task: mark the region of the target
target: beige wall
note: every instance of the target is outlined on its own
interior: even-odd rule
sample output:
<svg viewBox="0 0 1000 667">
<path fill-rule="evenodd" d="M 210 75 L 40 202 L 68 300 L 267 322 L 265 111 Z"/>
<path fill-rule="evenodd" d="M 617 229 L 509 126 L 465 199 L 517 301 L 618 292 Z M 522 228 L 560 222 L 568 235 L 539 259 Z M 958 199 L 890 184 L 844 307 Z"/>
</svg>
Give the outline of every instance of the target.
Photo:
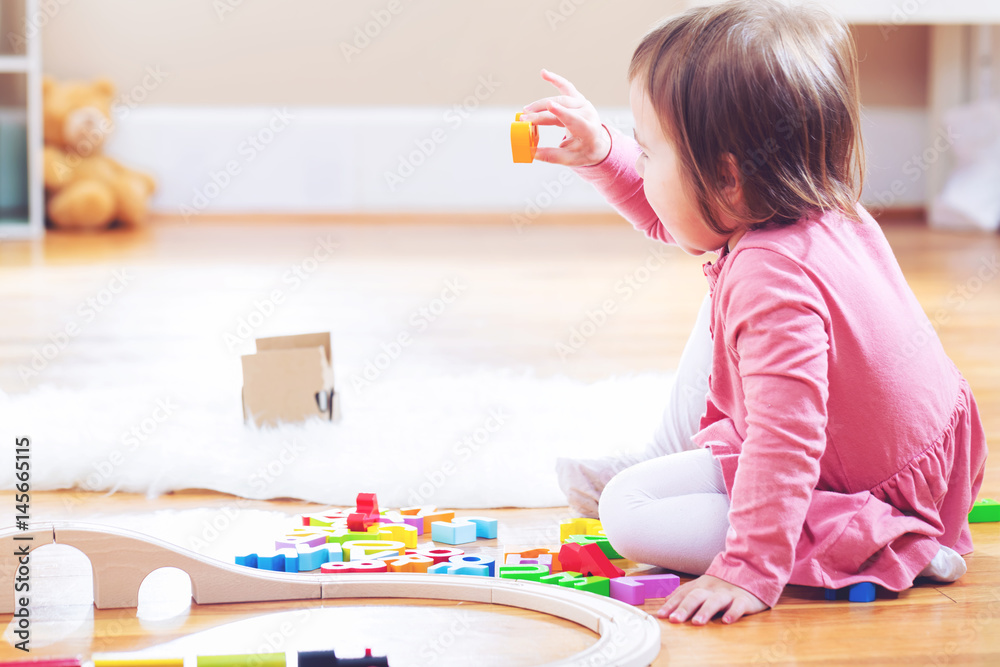
<svg viewBox="0 0 1000 667">
<path fill-rule="evenodd" d="M 44 30 L 44 67 L 59 77 L 88 77 L 106 73 L 124 88 L 140 82 L 145 66 L 159 66 L 170 75 L 152 99 L 161 104 L 218 104 L 361 105 L 384 104 L 448 105 L 460 101 L 475 89 L 479 76 L 491 77 L 501 85 L 489 103 L 501 105 L 523 104 L 550 90 L 537 74 L 541 66 L 567 74 L 601 104 L 626 104 L 624 74 L 632 46 L 651 23 L 681 2 L 634 2 L 626 13 L 598 0 L 575 6 L 575 11 L 551 30 L 545 14 L 559 3 L 528 0 L 483 3 L 466 1 L 412 0 L 355 2 L 323 0 L 245 0 L 220 19 L 208 0 L 72 0 Z M 369 44 L 348 63 L 339 44 L 354 41 L 356 29 L 373 21 L 372 12 L 385 12 L 391 4 L 402 8 Z"/>
<path fill-rule="evenodd" d="M 152 89 L 144 103 L 160 105 L 451 105 L 473 93 L 481 76 L 500 83 L 487 104 L 518 106 L 551 93 L 551 88 L 537 76 L 541 66 L 567 75 L 597 106 L 627 106 L 625 71 L 633 48 L 648 27 L 683 6 L 683 0 L 634 0 L 627 3 L 596 0 L 510 0 L 503 2 L 417 0 L 338 1 L 324 0 L 68 0 L 42 29 L 44 71 L 60 78 L 110 77 L 124 91 L 142 84 L 144 77 Z M 922 106 L 926 103 L 927 27 L 902 27 L 884 39 L 877 26 L 856 28 L 862 60 L 862 99 L 867 105 Z M 339 44 L 354 42 L 356 29 L 374 25 L 373 11 L 392 18 L 349 63 Z M 160 84 L 145 75 L 148 67 L 167 73 Z M 220 17 L 217 7 L 233 6 Z"/>
<path fill-rule="evenodd" d="M 871 106 L 890 106 L 925 107 L 928 102 L 928 79 L 930 27 L 925 25 L 902 26 L 884 37 L 880 26 L 853 26 L 858 53 L 862 103 Z"/>
</svg>

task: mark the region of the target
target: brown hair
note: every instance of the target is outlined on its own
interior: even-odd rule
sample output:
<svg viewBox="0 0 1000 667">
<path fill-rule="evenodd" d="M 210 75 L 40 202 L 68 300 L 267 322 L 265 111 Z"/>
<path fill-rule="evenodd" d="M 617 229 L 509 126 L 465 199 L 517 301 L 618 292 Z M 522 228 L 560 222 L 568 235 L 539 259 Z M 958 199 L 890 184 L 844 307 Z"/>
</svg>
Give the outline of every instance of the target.
<svg viewBox="0 0 1000 667">
<path fill-rule="evenodd" d="M 771 0 L 733 1 L 691 9 L 650 30 L 635 50 L 627 75 L 630 82 L 639 77 L 665 135 L 675 146 L 688 182 L 684 185 L 693 193 L 709 226 L 720 235 L 733 232 L 719 223 L 720 212 L 750 229 L 794 223 L 807 213 L 835 209 L 852 219 L 859 220 L 856 208 L 864 178 L 864 152 L 861 134 L 856 49 L 847 25 L 818 6 L 790 7 Z M 724 195 L 725 174 L 720 165 L 728 153 L 736 158 L 744 205 L 737 211 Z"/>
</svg>

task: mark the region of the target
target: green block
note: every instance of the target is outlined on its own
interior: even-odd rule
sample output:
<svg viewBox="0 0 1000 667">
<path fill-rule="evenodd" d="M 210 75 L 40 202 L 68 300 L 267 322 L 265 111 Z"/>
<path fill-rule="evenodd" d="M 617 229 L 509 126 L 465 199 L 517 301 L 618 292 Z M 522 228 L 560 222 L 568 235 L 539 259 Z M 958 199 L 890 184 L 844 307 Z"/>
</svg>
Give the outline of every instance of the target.
<svg viewBox="0 0 1000 667">
<path fill-rule="evenodd" d="M 502 578 L 527 580 L 539 582 L 542 577 L 550 574 L 548 567 L 543 565 L 502 565 L 497 568 L 499 577 Z"/>
<path fill-rule="evenodd" d="M 367 541 L 377 539 L 377 535 L 365 532 L 354 532 L 344 530 L 346 531 L 332 531 L 327 534 L 327 543 L 338 543 L 342 545 L 345 541 L 349 541 L 362 540 Z"/>
<path fill-rule="evenodd" d="M 603 553 L 610 559 L 620 559 L 624 557 L 611 546 L 609 539 L 605 536 L 575 535 L 569 537 L 569 541 L 583 545 L 594 543 L 598 544 Z"/>
<path fill-rule="evenodd" d="M 590 577 L 583 577 L 581 573 L 568 571 L 542 576 L 538 581 L 541 583 L 554 584 L 564 587 L 590 592 L 605 596 L 610 598 L 610 578 L 596 576 Z"/>
<path fill-rule="evenodd" d="M 572 587 L 578 590 L 586 591 L 607 597 L 610 597 L 610 579 L 605 577 L 595 576 L 585 578 L 580 582 L 572 586 Z"/>
<path fill-rule="evenodd" d="M 326 520 L 315 517 L 309 517 L 309 527 L 327 527 L 332 526 L 335 520 L 333 519 Z"/>
<path fill-rule="evenodd" d="M 582 583 L 585 579 L 581 573 L 565 571 L 544 576 L 539 579 L 540 583 L 552 584 L 567 587 L 574 587 L 578 582 Z"/>
<path fill-rule="evenodd" d="M 1000 522 L 1000 504 L 995 500 L 986 498 L 978 500 L 973 507 L 968 516 L 969 523 L 992 522 Z"/>
<path fill-rule="evenodd" d="M 285 653 L 225 655 L 211 656 L 197 656 L 197 667 L 286 667 L 286 657 Z"/>
</svg>

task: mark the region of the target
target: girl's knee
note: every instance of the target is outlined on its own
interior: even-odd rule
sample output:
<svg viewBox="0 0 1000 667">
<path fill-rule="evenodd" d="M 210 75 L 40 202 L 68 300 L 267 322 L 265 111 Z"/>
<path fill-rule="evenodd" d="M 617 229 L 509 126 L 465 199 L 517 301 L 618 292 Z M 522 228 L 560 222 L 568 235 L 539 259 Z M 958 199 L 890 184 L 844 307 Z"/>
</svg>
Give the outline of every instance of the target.
<svg viewBox="0 0 1000 667">
<path fill-rule="evenodd" d="M 607 530 L 607 521 L 616 522 L 618 517 L 622 512 L 621 509 L 624 504 L 625 500 L 624 496 L 628 489 L 628 485 L 622 484 L 622 480 L 625 470 L 613 477 L 605 486 L 601 493 L 599 500 L 598 506 L 599 517 L 602 522 L 602 526 Z"/>
<path fill-rule="evenodd" d="M 637 526 L 632 525 L 635 521 L 634 503 L 629 501 L 634 489 L 626 482 L 624 472 L 612 478 L 606 486 L 599 500 L 599 517 L 602 523 L 602 527 L 610 542 L 619 553 L 628 558 L 631 553 Z"/>
</svg>

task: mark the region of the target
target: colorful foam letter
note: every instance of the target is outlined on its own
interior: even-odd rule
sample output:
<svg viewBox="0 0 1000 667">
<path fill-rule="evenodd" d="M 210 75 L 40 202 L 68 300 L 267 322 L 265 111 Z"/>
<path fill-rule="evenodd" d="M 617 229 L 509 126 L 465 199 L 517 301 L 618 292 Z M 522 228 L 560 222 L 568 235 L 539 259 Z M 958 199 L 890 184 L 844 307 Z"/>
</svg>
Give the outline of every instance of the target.
<svg viewBox="0 0 1000 667">
<path fill-rule="evenodd" d="M 977 501 L 974 505 L 968 516 L 969 523 L 990 522 L 1000 522 L 1000 503 L 993 499 L 985 498 Z"/>
<path fill-rule="evenodd" d="M 470 543 L 476 541 L 476 526 L 474 523 L 460 519 L 455 519 L 449 522 L 436 521 L 431 524 L 431 537 L 433 541 L 453 545 Z"/>
<path fill-rule="evenodd" d="M 375 493 L 359 493 L 356 500 L 357 511 L 349 515 L 347 519 L 347 525 L 349 530 L 361 532 L 366 531 L 371 524 L 378 522 L 379 514 L 377 499 Z"/>
</svg>

